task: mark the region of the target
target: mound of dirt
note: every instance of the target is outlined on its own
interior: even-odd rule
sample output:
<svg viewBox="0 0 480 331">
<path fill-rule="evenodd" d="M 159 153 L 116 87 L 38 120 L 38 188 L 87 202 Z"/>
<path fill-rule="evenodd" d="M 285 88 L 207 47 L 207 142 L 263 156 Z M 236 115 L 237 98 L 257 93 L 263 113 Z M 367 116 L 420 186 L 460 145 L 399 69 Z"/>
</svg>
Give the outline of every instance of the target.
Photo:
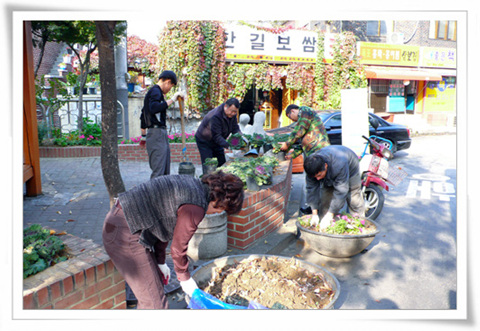
<svg viewBox="0 0 480 331">
<path fill-rule="evenodd" d="M 268 308 L 279 309 L 322 309 L 328 305 L 334 297 L 335 291 L 327 281 L 322 273 L 313 273 L 296 265 L 295 259 L 288 260 L 275 257 L 261 257 L 253 259 L 246 259 L 224 267 L 216 269 L 210 282 L 202 289 L 224 302 L 237 305 L 247 306 L 251 300 Z"/>
</svg>

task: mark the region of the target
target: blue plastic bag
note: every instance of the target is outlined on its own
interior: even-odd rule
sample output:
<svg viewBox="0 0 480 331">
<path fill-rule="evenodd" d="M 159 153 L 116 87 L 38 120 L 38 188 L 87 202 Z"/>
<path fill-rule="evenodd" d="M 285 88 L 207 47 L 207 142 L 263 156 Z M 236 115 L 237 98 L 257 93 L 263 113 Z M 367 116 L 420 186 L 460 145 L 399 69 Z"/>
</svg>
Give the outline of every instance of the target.
<svg viewBox="0 0 480 331">
<path fill-rule="evenodd" d="M 217 298 L 199 289 L 195 289 L 193 293 L 187 308 L 194 309 L 269 309 L 255 302 L 250 302 L 248 307 L 230 304 L 223 302 Z"/>
</svg>

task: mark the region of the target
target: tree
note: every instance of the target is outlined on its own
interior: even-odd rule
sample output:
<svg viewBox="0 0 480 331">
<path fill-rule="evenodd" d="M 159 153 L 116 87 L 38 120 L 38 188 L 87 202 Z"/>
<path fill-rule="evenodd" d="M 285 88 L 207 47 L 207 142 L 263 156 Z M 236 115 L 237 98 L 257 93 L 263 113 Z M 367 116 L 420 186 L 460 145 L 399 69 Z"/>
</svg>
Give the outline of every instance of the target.
<svg viewBox="0 0 480 331">
<path fill-rule="evenodd" d="M 127 63 L 129 68 L 133 68 L 140 71 L 147 76 L 154 76 L 153 73 L 159 71 L 156 68 L 156 62 L 158 57 L 158 53 L 159 49 L 157 45 L 148 42 L 142 39 L 135 35 L 127 37 Z"/>
<path fill-rule="evenodd" d="M 100 80 L 102 99 L 101 103 L 102 107 L 102 131 L 101 164 L 104 179 L 110 198 L 110 205 L 113 206 L 114 198 L 120 193 L 125 191 L 125 187 L 120 173 L 118 161 L 117 126 L 116 112 L 117 104 L 116 81 L 115 77 L 114 36 L 117 21 L 96 21 L 96 36 L 98 41 L 99 61 Z"/>
<path fill-rule="evenodd" d="M 96 26 L 93 21 L 55 21 L 50 28 L 52 32 L 52 40 L 58 42 L 62 42 L 68 45 L 73 51 L 79 60 L 80 73 L 79 78 L 78 126 L 78 130 L 82 132 L 83 126 L 83 121 L 81 120 L 83 117 L 83 90 L 86 84 L 91 68 L 92 53 L 97 49 Z M 126 28 L 121 25 L 117 25 L 114 32 L 114 38 L 117 38 L 124 33 Z"/>
<path fill-rule="evenodd" d="M 37 78 L 38 71 L 42 62 L 47 42 L 52 41 L 52 27 L 55 23 L 51 21 L 31 21 L 32 31 L 32 37 L 33 35 L 32 42 L 34 47 L 38 47 L 40 50 L 39 59 L 34 69 L 34 78 Z"/>
<path fill-rule="evenodd" d="M 83 90 L 86 84 L 87 77 L 90 72 L 90 54 L 96 50 L 96 29 L 93 21 L 57 21 L 51 26 L 52 34 L 52 39 L 57 42 L 63 42 L 71 48 L 79 60 L 80 71 L 79 80 L 79 91 L 78 114 L 78 130 L 82 132 L 83 126 Z M 83 56 L 81 56 L 81 49 L 87 50 Z M 80 45 L 79 48 L 75 46 Z"/>
</svg>

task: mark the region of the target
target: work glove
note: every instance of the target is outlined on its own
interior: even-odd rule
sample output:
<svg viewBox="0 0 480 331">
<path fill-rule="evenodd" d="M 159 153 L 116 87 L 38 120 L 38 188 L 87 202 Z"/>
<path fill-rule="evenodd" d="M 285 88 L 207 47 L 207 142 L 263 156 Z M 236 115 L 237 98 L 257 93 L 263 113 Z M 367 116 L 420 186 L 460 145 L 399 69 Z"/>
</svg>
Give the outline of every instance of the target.
<svg viewBox="0 0 480 331">
<path fill-rule="evenodd" d="M 312 215 L 312 217 L 310 219 L 310 225 L 316 227 L 318 224 L 320 220 L 319 221 L 319 216 L 317 215 Z"/>
<path fill-rule="evenodd" d="M 140 146 L 145 146 L 146 144 L 146 135 L 142 135 L 139 143 Z"/>
<path fill-rule="evenodd" d="M 180 97 L 184 99 L 185 99 L 184 93 L 181 91 L 179 91 L 175 93 L 172 99 L 175 101 L 179 100 L 178 99 L 178 97 Z"/>
<path fill-rule="evenodd" d="M 158 264 L 158 266 L 163 276 L 163 279 L 164 285 L 168 285 L 169 280 L 171 273 L 171 271 L 167 264 Z"/>
<path fill-rule="evenodd" d="M 320 229 L 324 229 L 331 225 L 331 221 L 333 218 L 333 213 L 329 212 L 327 212 L 325 216 L 322 219 L 320 223 Z"/>
<path fill-rule="evenodd" d="M 192 278 L 187 279 L 189 280 L 184 281 L 180 281 L 180 284 L 184 293 L 192 297 L 193 293 L 194 290 L 198 288 L 198 287 L 194 279 Z"/>
</svg>

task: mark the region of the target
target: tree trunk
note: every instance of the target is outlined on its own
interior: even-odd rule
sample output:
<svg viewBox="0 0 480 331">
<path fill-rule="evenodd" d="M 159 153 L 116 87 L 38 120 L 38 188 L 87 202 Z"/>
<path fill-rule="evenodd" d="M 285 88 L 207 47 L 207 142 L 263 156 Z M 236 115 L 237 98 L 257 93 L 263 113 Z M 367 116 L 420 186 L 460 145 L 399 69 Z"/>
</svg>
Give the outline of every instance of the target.
<svg viewBox="0 0 480 331">
<path fill-rule="evenodd" d="M 112 206 L 115 198 L 120 193 L 125 191 L 124 184 L 120 173 L 118 161 L 117 126 L 117 117 L 116 110 L 117 104 L 115 72 L 114 45 L 114 39 L 113 35 L 116 23 L 115 21 L 96 21 L 96 34 L 98 43 L 99 59 L 99 67 L 102 99 L 101 103 L 102 107 L 102 132 L 101 165 L 104 179 L 110 198 L 110 206 Z"/>
</svg>

